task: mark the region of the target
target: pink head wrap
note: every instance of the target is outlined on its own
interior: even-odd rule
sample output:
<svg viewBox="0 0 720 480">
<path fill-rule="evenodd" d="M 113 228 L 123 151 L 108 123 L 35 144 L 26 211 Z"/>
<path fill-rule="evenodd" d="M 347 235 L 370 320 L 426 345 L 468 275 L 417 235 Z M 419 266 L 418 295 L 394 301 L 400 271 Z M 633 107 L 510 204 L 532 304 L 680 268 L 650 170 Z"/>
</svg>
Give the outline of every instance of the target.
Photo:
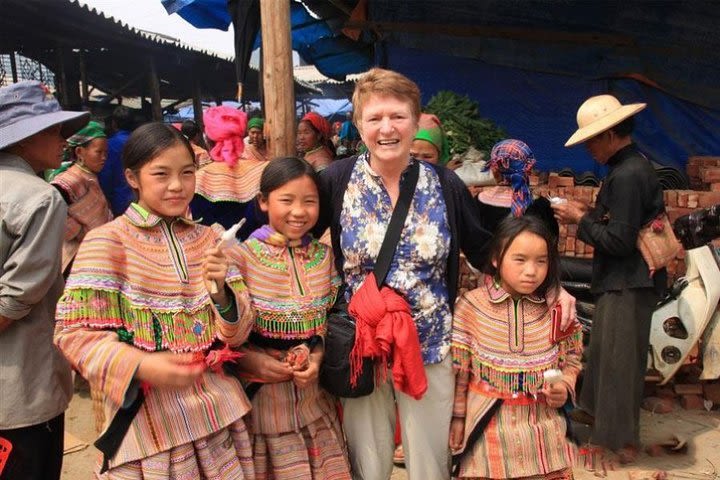
<svg viewBox="0 0 720 480">
<path fill-rule="evenodd" d="M 329 140 L 332 136 L 332 131 L 330 123 L 322 116 L 315 112 L 309 112 L 304 116 L 302 117 L 301 121 L 308 121 L 320 134 L 322 140 Z"/>
<path fill-rule="evenodd" d="M 210 139 L 216 142 L 210 153 L 213 160 L 224 162 L 230 166 L 236 165 L 238 160 L 244 149 L 244 138 L 246 134 L 247 120 L 247 113 L 225 106 L 210 107 L 204 112 L 203 119 L 205 127 L 205 132 Z"/>
</svg>

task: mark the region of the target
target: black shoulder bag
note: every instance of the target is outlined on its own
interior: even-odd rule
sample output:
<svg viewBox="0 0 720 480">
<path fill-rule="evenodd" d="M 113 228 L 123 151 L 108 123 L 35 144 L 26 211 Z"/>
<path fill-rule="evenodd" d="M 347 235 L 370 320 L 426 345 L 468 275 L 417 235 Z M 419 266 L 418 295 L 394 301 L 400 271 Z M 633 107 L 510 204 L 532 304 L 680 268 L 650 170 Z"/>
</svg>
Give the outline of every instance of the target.
<svg viewBox="0 0 720 480">
<path fill-rule="evenodd" d="M 355 398 L 371 394 L 374 389 L 374 361 L 370 358 L 363 358 L 362 372 L 358 378 L 355 386 L 351 386 L 350 354 L 355 343 L 356 326 L 355 321 L 348 312 L 348 305 L 345 299 L 345 287 L 338 293 L 338 300 L 328 314 L 324 356 L 319 375 L 319 383 L 327 391 L 336 396 L 346 398 Z M 409 168 L 406 179 L 401 185 L 398 201 L 393 211 L 374 269 L 378 289 L 383 284 L 388 273 L 412 200 L 419 175 L 419 162 L 414 162 Z"/>
</svg>

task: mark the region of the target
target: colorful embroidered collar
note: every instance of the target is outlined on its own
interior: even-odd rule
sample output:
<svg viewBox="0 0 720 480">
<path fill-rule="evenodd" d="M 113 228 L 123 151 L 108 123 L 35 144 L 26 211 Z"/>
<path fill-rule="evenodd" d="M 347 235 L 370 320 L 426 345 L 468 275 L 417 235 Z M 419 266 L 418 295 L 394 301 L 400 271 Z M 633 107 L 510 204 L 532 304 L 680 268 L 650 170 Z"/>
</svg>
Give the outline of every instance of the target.
<svg viewBox="0 0 720 480">
<path fill-rule="evenodd" d="M 279 232 L 278 232 L 268 225 L 264 225 L 252 233 L 249 237 L 271 245 L 281 247 L 292 247 L 305 246 L 309 245 L 313 238 L 308 234 L 304 235 L 301 239 L 293 240 L 289 240 L 286 236 Z"/>
<path fill-rule="evenodd" d="M 494 279 L 488 275 L 485 278 L 485 287 L 487 288 L 489 296 L 489 301 L 493 303 L 501 303 L 511 297 L 510 293 L 504 290 L 498 279 Z M 520 298 L 528 299 L 527 300 L 534 303 L 544 303 L 546 302 L 545 298 L 531 294 L 529 295 L 524 295 Z"/>
<path fill-rule="evenodd" d="M 128 208 L 124 214 L 131 223 L 136 226 L 142 228 L 151 228 L 158 225 L 159 223 L 163 221 L 163 218 L 155 214 L 148 211 L 134 201 Z M 189 225 L 193 225 L 198 222 L 186 217 L 176 217 L 175 220 L 178 220 Z"/>
</svg>

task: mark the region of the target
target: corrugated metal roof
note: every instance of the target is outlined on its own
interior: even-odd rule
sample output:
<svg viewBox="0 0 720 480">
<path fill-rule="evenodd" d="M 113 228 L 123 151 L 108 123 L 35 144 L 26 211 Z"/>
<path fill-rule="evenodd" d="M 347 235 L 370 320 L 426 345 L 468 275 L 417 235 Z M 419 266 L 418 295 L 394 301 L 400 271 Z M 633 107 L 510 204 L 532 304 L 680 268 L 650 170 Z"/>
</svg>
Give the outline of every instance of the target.
<svg viewBox="0 0 720 480">
<path fill-rule="evenodd" d="M 70 4 L 74 4 L 83 9 L 91 13 L 102 17 L 121 27 L 130 33 L 137 35 L 161 45 L 172 45 L 185 50 L 195 52 L 229 61 L 234 61 L 234 56 L 225 55 L 219 52 L 198 48 L 183 42 L 179 39 L 163 34 L 145 30 L 134 27 L 123 21 L 105 13 L 98 9 L 85 4 L 78 0 L 68 0 Z"/>
</svg>

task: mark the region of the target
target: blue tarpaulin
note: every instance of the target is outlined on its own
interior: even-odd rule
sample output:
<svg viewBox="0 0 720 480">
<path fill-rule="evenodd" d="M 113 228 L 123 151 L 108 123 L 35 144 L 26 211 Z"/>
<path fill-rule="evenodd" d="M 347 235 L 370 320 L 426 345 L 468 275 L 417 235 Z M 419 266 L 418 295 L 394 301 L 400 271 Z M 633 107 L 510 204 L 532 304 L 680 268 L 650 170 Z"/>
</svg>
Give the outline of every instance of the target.
<svg viewBox="0 0 720 480">
<path fill-rule="evenodd" d="M 292 49 L 296 51 L 304 61 L 315 66 L 324 76 L 343 81 L 348 74 L 364 72 L 372 66 L 372 46 L 361 42 L 356 42 L 337 32 L 333 32 L 325 20 L 313 17 L 300 2 L 291 1 Z M 199 28 L 212 28 L 227 30 L 232 18 L 228 12 L 226 0 L 160 0 L 169 14 L 176 13 L 193 25 Z M 258 32 L 253 49 L 259 48 L 261 43 L 261 33 Z"/>
<path fill-rule="evenodd" d="M 399 47 L 388 47 L 386 51 L 388 65 L 415 80 L 421 88 L 423 105 L 439 90 L 451 90 L 468 96 L 479 103 L 481 116 L 491 119 L 513 137 L 525 141 L 532 149 L 538 161 L 537 167 L 542 170 L 559 170 L 568 166 L 577 172 L 590 171 L 602 176 L 605 170 L 596 164 L 582 146 L 565 148 L 564 143 L 576 129 L 576 112 L 580 104 L 590 96 L 606 93 L 614 94 L 622 103 L 647 102 L 649 107 L 636 116 L 636 130 L 634 137 L 640 147 L 651 158 L 662 165 L 674 166 L 684 170 L 688 155 L 717 155 L 720 150 L 720 112 L 679 99 L 663 91 L 631 79 L 587 79 L 580 77 L 539 72 L 487 64 L 482 61 Z M 452 75 L 448 72 L 462 72 L 462 75 Z"/>
</svg>

